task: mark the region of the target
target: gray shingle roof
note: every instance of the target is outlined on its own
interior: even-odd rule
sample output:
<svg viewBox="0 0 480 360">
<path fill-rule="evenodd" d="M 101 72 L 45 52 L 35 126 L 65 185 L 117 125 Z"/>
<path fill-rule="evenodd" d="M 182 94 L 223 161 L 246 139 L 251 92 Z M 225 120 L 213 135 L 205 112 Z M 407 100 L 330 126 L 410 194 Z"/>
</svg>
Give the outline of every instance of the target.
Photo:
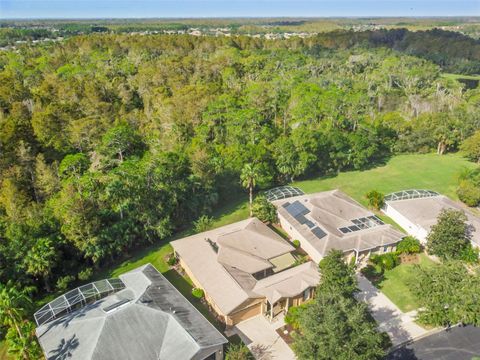
<svg viewBox="0 0 480 360">
<path fill-rule="evenodd" d="M 171 359 L 198 359 L 199 355 L 211 353 L 227 341 L 152 265 L 148 264 L 125 274 L 120 277 L 126 285 L 126 289 L 91 304 L 37 328 L 38 339 L 48 359 L 94 359 L 103 360 L 140 359 L 144 360 Z"/>
</svg>

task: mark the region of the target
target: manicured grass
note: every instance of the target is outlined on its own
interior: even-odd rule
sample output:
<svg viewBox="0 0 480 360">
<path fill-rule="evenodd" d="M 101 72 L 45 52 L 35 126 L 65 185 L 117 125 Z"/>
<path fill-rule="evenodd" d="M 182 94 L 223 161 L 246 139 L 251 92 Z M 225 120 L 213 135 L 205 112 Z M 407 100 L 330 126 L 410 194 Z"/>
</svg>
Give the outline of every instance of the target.
<svg viewBox="0 0 480 360">
<path fill-rule="evenodd" d="M 408 285 L 411 281 L 415 281 L 415 276 L 416 266 L 413 264 L 401 264 L 393 269 L 385 272 L 382 280 L 375 285 L 393 302 L 399 307 L 401 311 L 406 312 L 417 309 L 419 306 L 414 296 L 411 292 Z M 424 254 L 420 254 L 420 261 L 418 265 L 421 267 L 430 267 L 436 264 Z"/>
<path fill-rule="evenodd" d="M 452 198 L 457 199 L 455 191 L 457 186 L 457 177 L 463 168 L 476 168 L 475 164 L 466 160 L 459 154 L 438 155 L 434 154 L 416 154 L 412 155 L 401 155 L 393 157 L 384 165 L 369 170 L 344 172 L 334 176 L 295 182 L 293 185 L 298 187 L 307 193 L 336 189 L 337 188 L 345 192 L 364 205 L 368 204 L 364 194 L 374 189 L 385 194 L 396 191 L 408 189 L 427 189 L 439 192 Z"/>
</svg>

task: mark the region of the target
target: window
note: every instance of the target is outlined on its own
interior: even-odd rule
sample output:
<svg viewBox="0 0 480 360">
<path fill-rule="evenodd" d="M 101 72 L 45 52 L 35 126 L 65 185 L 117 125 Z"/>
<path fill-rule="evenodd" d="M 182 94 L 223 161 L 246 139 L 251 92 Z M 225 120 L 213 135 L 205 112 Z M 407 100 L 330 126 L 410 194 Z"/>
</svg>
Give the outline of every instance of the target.
<svg viewBox="0 0 480 360">
<path fill-rule="evenodd" d="M 305 301 L 309 299 L 310 297 L 310 288 L 307 288 L 303 293 L 303 301 Z"/>
<path fill-rule="evenodd" d="M 384 253 L 388 252 L 388 245 L 386 245 L 385 247 L 384 245 L 383 251 Z"/>
</svg>

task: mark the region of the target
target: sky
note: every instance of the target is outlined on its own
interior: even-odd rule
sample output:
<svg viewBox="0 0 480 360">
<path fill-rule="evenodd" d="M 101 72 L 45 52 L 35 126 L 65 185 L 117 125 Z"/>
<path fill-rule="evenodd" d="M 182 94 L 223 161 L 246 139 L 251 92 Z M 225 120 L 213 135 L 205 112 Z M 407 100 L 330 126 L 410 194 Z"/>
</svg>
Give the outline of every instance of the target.
<svg viewBox="0 0 480 360">
<path fill-rule="evenodd" d="M 190 18 L 213 17 L 326 17 L 409 16 L 480 16 L 480 0 L 303 0 L 0 0 L 0 19 L 17 18 Z"/>
</svg>

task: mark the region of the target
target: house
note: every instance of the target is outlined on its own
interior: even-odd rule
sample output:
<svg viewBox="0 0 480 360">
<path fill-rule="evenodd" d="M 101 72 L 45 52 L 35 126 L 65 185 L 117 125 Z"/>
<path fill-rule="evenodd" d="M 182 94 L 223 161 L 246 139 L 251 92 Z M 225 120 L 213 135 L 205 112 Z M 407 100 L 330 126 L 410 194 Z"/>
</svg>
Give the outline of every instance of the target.
<svg viewBox="0 0 480 360">
<path fill-rule="evenodd" d="M 390 194 L 385 197 L 385 204 L 382 211 L 394 220 L 409 234 L 415 237 L 425 244 L 432 226 L 437 223 L 437 219 L 440 213 L 444 209 L 451 209 L 463 211 L 467 217 L 467 223 L 470 225 L 472 238 L 472 245 L 480 248 L 480 218 L 476 216 L 464 205 L 456 202 L 436 192 L 428 190 L 406 190 Z"/>
<path fill-rule="evenodd" d="M 255 217 L 233 224 L 178 240 L 171 243 L 181 266 L 196 286 L 204 290 L 206 299 L 225 324 L 232 325 L 259 314 L 264 314 L 270 319 L 287 310 L 290 306 L 299 304 L 311 298 L 318 283 L 319 277 L 317 265 L 310 261 L 297 265 L 294 247 L 275 232 Z"/>
<path fill-rule="evenodd" d="M 315 262 L 319 262 L 330 250 L 334 249 L 343 251 L 347 261 L 351 261 L 355 256 L 356 262 L 366 259 L 373 253 L 381 254 L 387 252 L 394 251 L 398 242 L 405 236 L 390 225 L 384 223 L 374 214 L 339 190 L 303 195 L 272 201 L 276 207 L 281 225 L 291 238 L 299 240 L 302 248 L 306 251 Z"/>
<path fill-rule="evenodd" d="M 49 303 L 34 314 L 37 325 L 36 333 L 47 360 L 73 359 L 124 360 L 137 359 L 147 360 L 170 359 L 203 359 L 218 360 L 223 359 L 223 346 L 227 341 L 178 291 L 172 284 L 152 266 L 148 264 L 124 274 L 120 278 L 101 280 L 70 291 Z"/>
</svg>

